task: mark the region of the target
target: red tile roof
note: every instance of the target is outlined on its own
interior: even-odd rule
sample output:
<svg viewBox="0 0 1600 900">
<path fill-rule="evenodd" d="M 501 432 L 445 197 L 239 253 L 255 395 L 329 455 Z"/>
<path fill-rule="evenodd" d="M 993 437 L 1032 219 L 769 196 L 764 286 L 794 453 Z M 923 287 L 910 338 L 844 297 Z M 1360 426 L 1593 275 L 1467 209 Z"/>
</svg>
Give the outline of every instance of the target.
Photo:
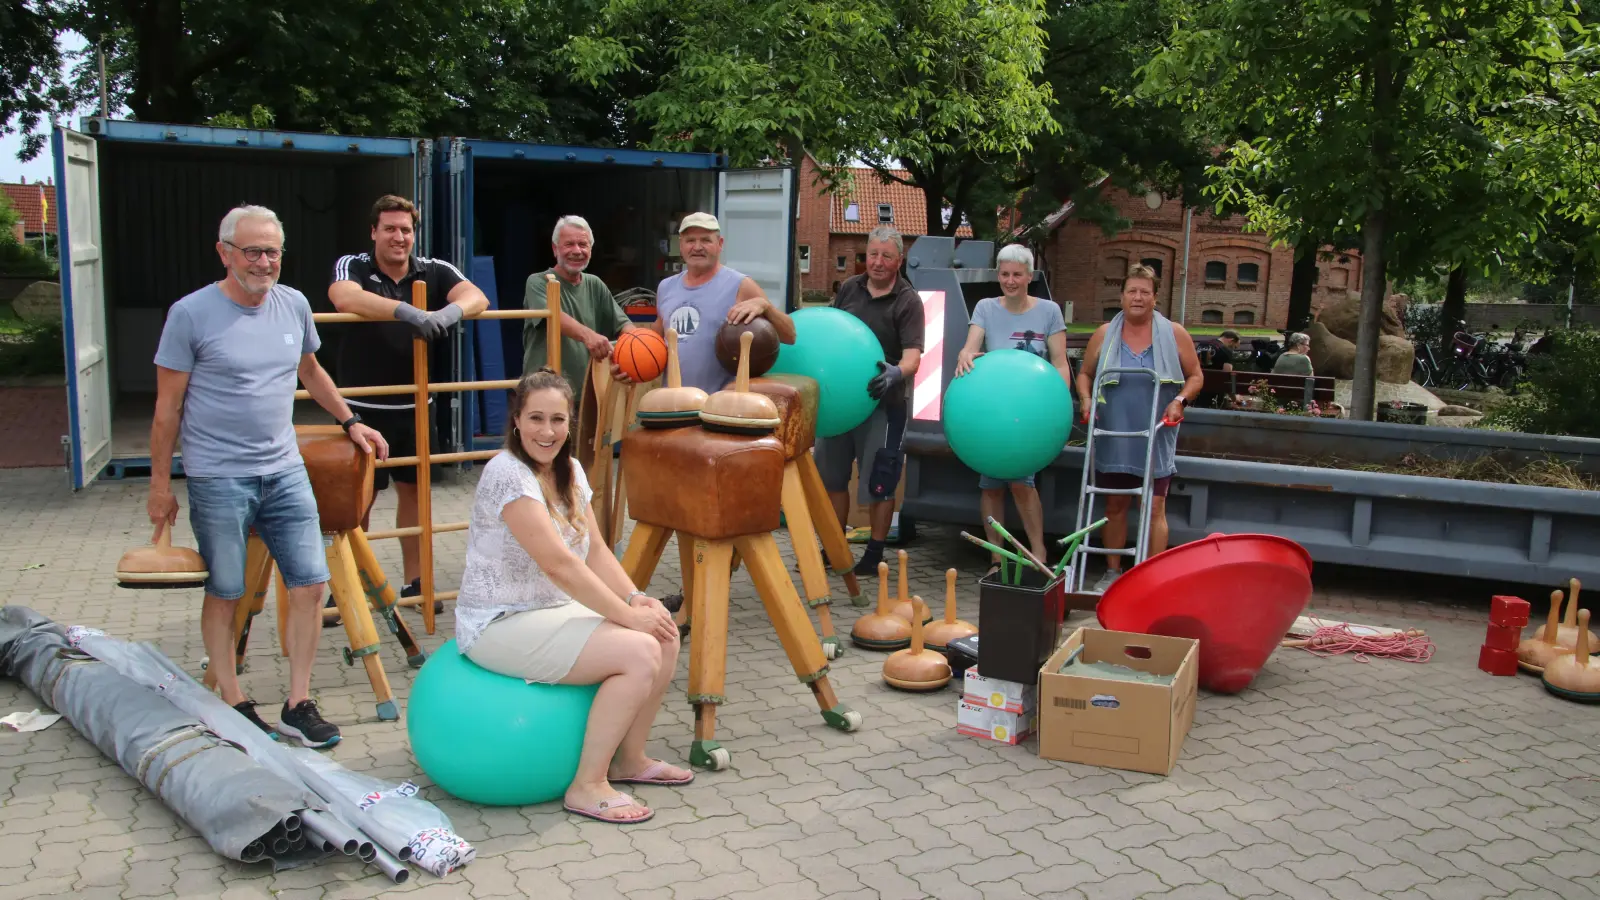
<svg viewBox="0 0 1600 900">
<path fill-rule="evenodd" d="M 53 234 L 57 232 L 57 199 L 54 185 L 34 183 L 25 184 L 11 183 L 0 183 L 0 190 L 20 216 L 27 234 L 36 234 L 42 232 Z M 41 195 L 46 203 L 41 206 Z"/>
<path fill-rule="evenodd" d="M 928 233 L 924 192 L 920 189 L 896 182 L 884 183 L 876 170 L 864 167 L 852 167 L 853 185 L 832 196 L 830 218 L 830 232 L 837 234 L 866 234 L 879 225 L 879 204 L 889 204 L 892 211 L 892 225 L 904 236 L 920 236 Z M 957 230 L 957 237 L 968 238 L 973 236 L 970 226 L 964 225 Z M 845 213 L 854 204 L 859 212 L 856 221 L 847 220 Z M 909 178 L 909 172 L 894 169 L 893 174 L 902 178 Z"/>
</svg>

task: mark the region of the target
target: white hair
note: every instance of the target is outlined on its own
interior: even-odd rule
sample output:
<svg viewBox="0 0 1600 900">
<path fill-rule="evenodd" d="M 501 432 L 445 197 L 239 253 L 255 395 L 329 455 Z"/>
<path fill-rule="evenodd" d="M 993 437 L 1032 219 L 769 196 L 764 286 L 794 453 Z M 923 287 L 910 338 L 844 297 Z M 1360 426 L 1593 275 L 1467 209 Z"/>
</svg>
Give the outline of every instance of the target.
<svg viewBox="0 0 1600 900">
<path fill-rule="evenodd" d="M 559 244 L 562 229 L 569 227 L 579 229 L 588 235 L 591 245 L 595 243 L 594 234 L 589 224 L 584 218 L 574 215 L 561 216 L 556 223 L 552 233 L 552 245 Z"/>
<path fill-rule="evenodd" d="M 884 242 L 892 244 L 896 249 L 898 255 L 904 255 L 904 245 L 902 236 L 896 229 L 888 225 L 879 225 L 871 230 L 868 235 L 868 243 L 877 242 Z"/>
<path fill-rule="evenodd" d="M 996 268 L 1000 263 L 1009 262 L 1022 264 L 1031 274 L 1034 269 L 1034 256 L 1028 248 L 1020 244 L 1009 244 L 999 251 L 996 258 Z"/>
<path fill-rule="evenodd" d="M 281 221 L 274 211 L 263 206 L 245 205 L 230 210 L 223 219 L 219 228 L 219 241 L 233 243 L 239 222 L 248 218 L 269 220 L 277 229 L 281 239 L 286 239 L 285 230 Z"/>
<path fill-rule="evenodd" d="M 1288 346 L 1293 347 L 1305 346 L 1309 347 L 1310 341 L 1309 335 L 1300 332 L 1296 332 L 1289 335 L 1288 342 Z"/>
</svg>

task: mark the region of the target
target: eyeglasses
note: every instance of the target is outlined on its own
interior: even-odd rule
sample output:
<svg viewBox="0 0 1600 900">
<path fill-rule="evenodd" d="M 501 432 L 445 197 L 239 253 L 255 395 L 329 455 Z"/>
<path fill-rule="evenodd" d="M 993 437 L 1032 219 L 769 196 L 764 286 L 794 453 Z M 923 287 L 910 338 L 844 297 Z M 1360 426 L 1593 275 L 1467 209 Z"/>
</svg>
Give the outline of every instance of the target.
<svg viewBox="0 0 1600 900">
<path fill-rule="evenodd" d="M 279 260 L 284 251 L 280 248 L 262 247 L 240 247 L 228 241 L 222 242 L 241 252 L 248 261 L 254 262 L 259 260 L 264 255 L 270 262 Z"/>
</svg>

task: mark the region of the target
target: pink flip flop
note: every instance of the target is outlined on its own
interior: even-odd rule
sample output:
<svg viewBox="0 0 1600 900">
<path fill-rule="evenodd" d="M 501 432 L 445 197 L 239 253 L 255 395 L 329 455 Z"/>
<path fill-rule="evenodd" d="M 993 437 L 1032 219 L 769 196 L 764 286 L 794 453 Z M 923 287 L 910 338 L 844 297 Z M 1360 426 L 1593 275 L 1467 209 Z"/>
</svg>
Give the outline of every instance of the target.
<svg viewBox="0 0 1600 900">
<path fill-rule="evenodd" d="M 687 778 L 677 780 L 654 777 L 669 767 L 664 761 L 656 760 L 639 773 L 634 776 L 626 778 L 609 778 L 608 781 L 613 784 L 634 784 L 663 785 L 667 786 L 688 784 L 694 780 L 694 775 L 691 771 Z"/>
<path fill-rule="evenodd" d="M 645 816 L 631 818 L 617 818 L 604 815 L 607 810 L 628 806 L 646 807 L 636 802 L 634 798 L 625 793 L 619 793 L 612 797 L 601 801 L 593 807 L 582 809 L 564 804 L 564 809 L 570 813 L 611 824 L 623 825 L 643 823 L 654 817 L 654 810 L 649 811 Z"/>
</svg>

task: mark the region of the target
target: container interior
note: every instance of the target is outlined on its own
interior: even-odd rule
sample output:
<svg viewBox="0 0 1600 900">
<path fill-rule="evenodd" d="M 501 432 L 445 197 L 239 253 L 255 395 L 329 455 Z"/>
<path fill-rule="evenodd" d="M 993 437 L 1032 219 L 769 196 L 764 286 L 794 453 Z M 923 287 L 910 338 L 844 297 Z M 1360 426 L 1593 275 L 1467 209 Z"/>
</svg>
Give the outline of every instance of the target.
<svg viewBox="0 0 1600 900">
<path fill-rule="evenodd" d="M 285 243 L 281 283 L 304 292 L 315 311 L 332 311 L 326 295 L 333 264 L 340 255 L 370 249 L 369 208 L 383 192 L 410 197 L 414 190 L 414 163 L 411 157 L 383 157 L 229 147 L 203 147 L 104 140 L 99 143 L 102 239 L 112 379 L 113 458 L 146 458 L 156 387 L 153 361 L 167 309 L 180 298 L 222 277 L 223 269 L 215 249 L 218 227 L 227 210 L 245 203 L 271 207 L 284 223 Z M 323 363 L 329 367 L 342 330 L 361 325 L 320 325 Z"/>
<path fill-rule="evenodd" d="M 635 287 L 655 291 L 660 281 L 681 268 L 676 252 L 676 235 L 670 226 L 687 212 L 715 210 L 717 174 L 713 171 L 521 160 L 477 159 L 472 167 L 473 256 L 474 271 L 491 264 L 500 307 L 521 307 L 528 276 L 554 265 L 551 237 L 556 222 L 564 215 L 583 216 L 594 232 L 593 256 L 587 270 L 603 280 L 615 297 Z M 500 329 L 506 378 L 522 374 L 522 320 L 503 320 Z M 647 307 L 634 308 L 633 317 L 647 321 L 654 317 Z M 542 293 L 535 301 L 542 306 Z"/>
</svg>

